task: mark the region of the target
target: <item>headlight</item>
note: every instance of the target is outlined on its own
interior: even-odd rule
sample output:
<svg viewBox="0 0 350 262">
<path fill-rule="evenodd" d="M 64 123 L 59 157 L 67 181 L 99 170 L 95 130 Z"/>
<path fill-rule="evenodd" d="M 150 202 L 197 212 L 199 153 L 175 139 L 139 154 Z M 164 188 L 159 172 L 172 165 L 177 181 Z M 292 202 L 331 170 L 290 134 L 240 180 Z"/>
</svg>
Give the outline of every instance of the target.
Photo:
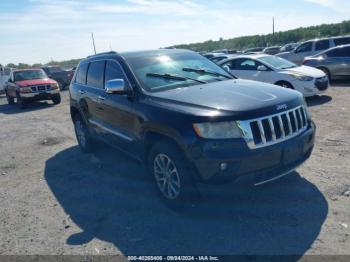
<svg viewBox="0 0 350 262">
<path fill-rule="evenodd" d="M 290 77 L 291 76 L 296 79 L 302 81 L 312 81 L 314 78 L 310 76 L 303 75 L 303 74 L 289 72 L 287 73 Z"/>
<path fill-rule="evenodd" d="M 231 121 L 229 122 L 207 123 L 205 123 L 193 124 L 193 127 L 198 136 L 203 138 L 210 139 L 221 139 L 238 138 L 242 137 L 242 134 L 235 121 Z"/>
<path fill-rule="evenodd" d="M 51 84 L 51 88 L 52 90 L 59 89 L 59 86 L 56 82 L 55 84 Z"/>
<path fill-rule="evenodd" d="M 31 87 L 21 87 L 20 89 L 20 93 L 31 93 L 32 91 Z"/>
</svg>

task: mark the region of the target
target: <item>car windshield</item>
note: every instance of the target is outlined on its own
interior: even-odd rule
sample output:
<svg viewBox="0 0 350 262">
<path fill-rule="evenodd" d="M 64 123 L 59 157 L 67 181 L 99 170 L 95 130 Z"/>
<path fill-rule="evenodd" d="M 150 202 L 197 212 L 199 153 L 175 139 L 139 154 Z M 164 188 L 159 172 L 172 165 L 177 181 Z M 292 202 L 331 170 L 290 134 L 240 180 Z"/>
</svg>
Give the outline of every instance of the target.
<svg viewBox="0 0 350 262">
<path fill-rule="evenodd" d="M 291 62 L 279 57 L 273 56 L 262 56 L 264 57 L 260 57 L 259 60 L 267 64 L 272 67 L 279 69 L 287 69 L 297 67 L 297 65 Z"/>
<path fill-rule="evenodd" d="M 43 70 L 26 70 L 22 71 L 14 72 L 14 81 L 21 81 L 37 79 L 43 79 L 47 78 L 47 76 Z"/>
<path fill-rule="evenodd" d="M 196 53 L 188 52 L 177 52 L 179 53 L 151 54 L 147 54 L 141 53 L 140 55 L 126 56 L 126 60 L 135 74 L 143 89 L 150 92 L 155 92 L 184 87 L 206 83 L 217 81 L 222 81 L 235 78 L 211 61 Z"/>
</svg>

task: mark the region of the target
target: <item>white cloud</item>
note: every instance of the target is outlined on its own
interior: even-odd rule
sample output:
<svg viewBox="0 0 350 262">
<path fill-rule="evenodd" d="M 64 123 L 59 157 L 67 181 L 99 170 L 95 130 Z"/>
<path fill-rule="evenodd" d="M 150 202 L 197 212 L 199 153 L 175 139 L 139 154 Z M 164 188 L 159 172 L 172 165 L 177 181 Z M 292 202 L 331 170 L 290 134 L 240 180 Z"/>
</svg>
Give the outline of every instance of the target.
<svg viewBox="0 0 350 262">
<path fill-rule="evenodd" d="M 328 8 L 332 9 L 334 11 L 341 13 L 345 13 L 350 14 L 350 1 L 348 0 L 304 0 L 307 2 L 315 4 Z"/>
</svg>

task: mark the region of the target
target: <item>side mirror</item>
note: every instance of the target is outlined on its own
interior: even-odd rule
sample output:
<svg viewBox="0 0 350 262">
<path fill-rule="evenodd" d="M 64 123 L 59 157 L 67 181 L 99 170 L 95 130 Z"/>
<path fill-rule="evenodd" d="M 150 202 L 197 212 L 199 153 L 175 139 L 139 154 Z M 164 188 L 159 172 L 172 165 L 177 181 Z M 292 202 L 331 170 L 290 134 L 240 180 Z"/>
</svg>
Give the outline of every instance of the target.
<svg viewBox="0 0 350 262">
<path fill-rule="evenodd" d="M 223 68 L 225 71 L 230 72 L 230 67 L 228 65 L 224 65 Z"/>
<path fill-rule="evenodd" d="M 123 79 L 114 79 L 107 81 L 105 88 L 105 92 L 109 94 L 117 94 L 121 95 L 130 94 L 130 91 L 125 89 L 125 83 Z"/>
<path fill-rule="evenodd" d="M 258 66 L 257 70 L 260 71 L 268 71 L 268 68 L 266 67 L 267 66 L 262 65 Z"/>
</svg>

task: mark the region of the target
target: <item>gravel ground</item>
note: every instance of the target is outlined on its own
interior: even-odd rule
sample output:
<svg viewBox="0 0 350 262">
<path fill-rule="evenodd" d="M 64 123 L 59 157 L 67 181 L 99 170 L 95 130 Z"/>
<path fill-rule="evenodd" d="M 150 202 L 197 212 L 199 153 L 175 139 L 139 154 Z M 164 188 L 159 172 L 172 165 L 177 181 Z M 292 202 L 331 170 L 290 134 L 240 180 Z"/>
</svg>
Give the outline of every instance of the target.
<svg viewBox="0 0 350 262">
<path fill-rule="evenodd" d="M 333 255 L 350 254 L 350 198 L 347 194 L 350 189 L 350 83 L 335 83 L 325 95 L 307 100 L 312 116 L 317 125 L 316 147 L 310 159 L 294 173 L 282 179 L 260 187 L 254 187 L 242 179 L 233 185 L 219 187 L 220 189 L 204 191 L 202 201 L 190 211 L 179 213 L 167 209 L 156 196 L 152 183 L 141 165 L 107 146 L 100 145 L 95 154 L 83 154 L 78 149 L 69 113 L 68 92 L 63 92 L 63 102 L 56 107 L 49 103 L 37 103 L 22 111 L 15 106 L 7 105 L 4 96 L 0 98 L 0 255 L 57 255 L 61 254 L 74 255 L 120 254 L 125 255 L 167 255 L 288 254 L 300 256 L 307 254 Z"/>
</svg>

